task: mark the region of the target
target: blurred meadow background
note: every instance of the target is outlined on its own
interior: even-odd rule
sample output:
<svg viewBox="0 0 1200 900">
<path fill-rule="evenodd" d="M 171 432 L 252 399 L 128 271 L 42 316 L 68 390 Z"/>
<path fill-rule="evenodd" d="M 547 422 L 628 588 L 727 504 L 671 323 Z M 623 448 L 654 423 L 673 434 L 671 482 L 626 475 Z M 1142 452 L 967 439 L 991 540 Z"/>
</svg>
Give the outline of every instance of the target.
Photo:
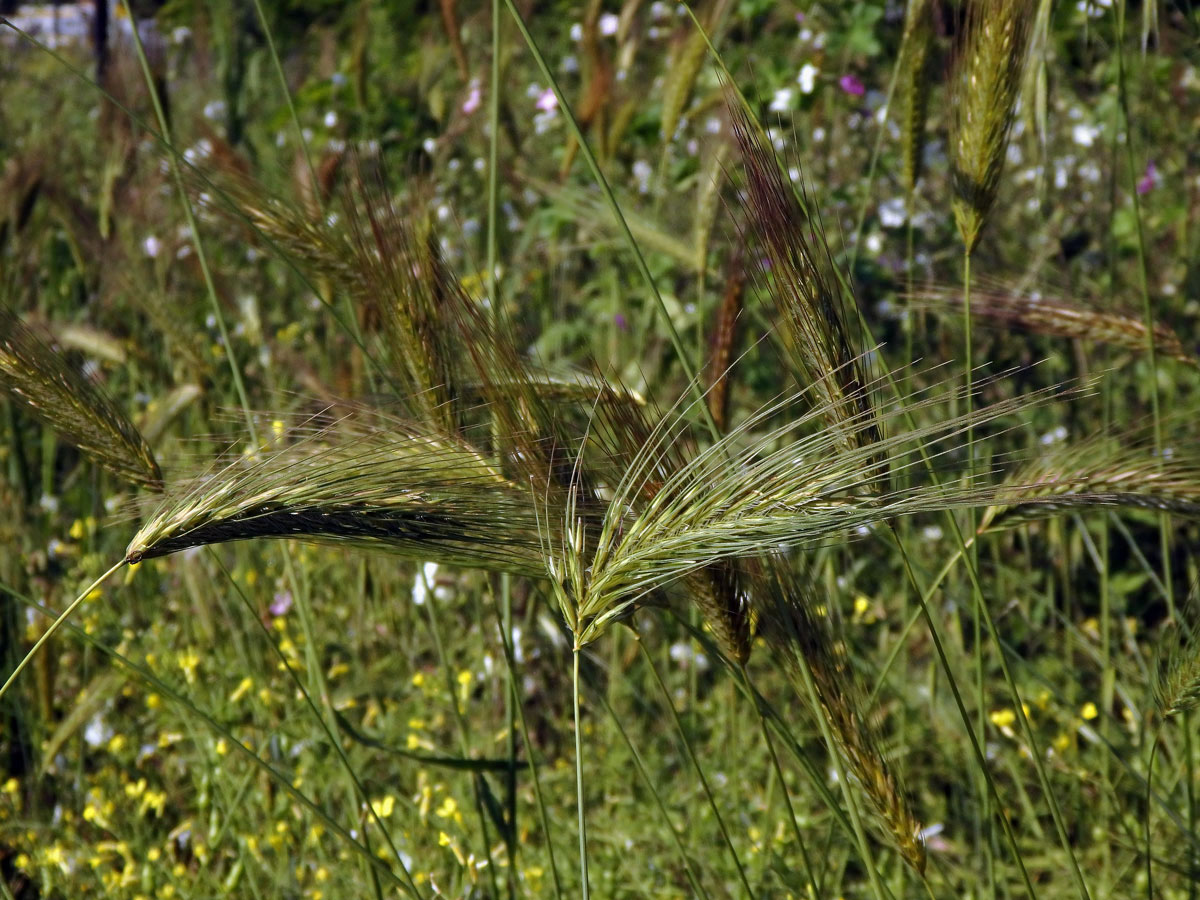
<svg viewBox="0 0 1200 900">
<path fill-rule="evenodd" d="M 1200 514 L 1200 11 L 1188 0 L 940 0 L 592 2 L 357 0 L 125 0 L 47 8 L 0 3 L 0 681 L 0 896 L 5 898 L 366 897 L 1195 898 L 1200 891 L 1200 617 L 1196 552 Z"/>
</svg>

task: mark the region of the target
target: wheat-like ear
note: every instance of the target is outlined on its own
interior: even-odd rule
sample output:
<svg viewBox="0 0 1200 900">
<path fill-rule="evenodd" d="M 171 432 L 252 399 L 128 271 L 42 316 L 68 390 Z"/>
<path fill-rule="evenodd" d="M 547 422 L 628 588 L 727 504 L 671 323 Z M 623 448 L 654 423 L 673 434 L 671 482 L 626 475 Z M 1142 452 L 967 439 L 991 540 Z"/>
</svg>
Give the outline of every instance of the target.
<svg viewBox="0 0 1200 900">
<path fill-rule="evenodd" d="M 259 458 L 241 458 L 169 497 L 133 538 L 126 552 L 130 563 L 200 545 L 261 537 L 295 538 L 379 548 L 415 558 L 434 559 L 461 566 L 530 575 L 543 574 L 537 519 L 527 489 L 506 479 L 479 451 L 461 440 L 420 426 L 394 422 L 344 422 Z"/>
<path fill-rule="evenodd" d="M 921 174 L 926 120 L 931 83 L 931 67 L 934 45 L 933 0 L 910 0 L 906 13 L 905 29 L 901 51 L 902 55 L 896 91 L 899 101 L 898 109 L 901 127 L 902 167 L 904 183 L 910 197 L 914 193 Z"/>
<path fill-rule="evenodd" d="M 1146 323 L 1140 315 L 1099 311 L 1072 303 L 1057 296 L 972 288 L 971 316 L 1041 334 L 1111 344 L 1136 353 L 1144 352 L 1147 346 Z M 962 289 L 935 286 L 916 291 L 910 301 L 914 306 L 932 309 L 962 309 Z M 1156 350 L 1193 367 L 1199 366 L 1195 355 L 1187 351 L 1176 333 L 1167 325 L 1155 322 L 1153 334 Z"/>
<path fill-rule="evenodd" d="M 812 399 L 822 410 L 829 427 L 838 434 L 848 448 L 879 440 L 861 358 L 855 350 L 840 292 L 835 285 L 833 262 L 820 221 L 811 212 L 811 199 L 803 204 L 784 177 L 777 160 L 743 107 L 732 95 L 728 102 L 733 131 L 747 174 L 748 229 L 759 239 L 771 265 L 763 277 L 767 294 L 775 306 L 790 356 L 813 387 Z"/>
<path fill-rule="evenodd" d="M 0 386 L 39 419 L 97 463 L 127 481 L 154 490 L 162 490 L 162 476 L 152 451 L 138 430 L 100 387 L 80 374 L 38 336 L 8 307 L 0 305 Z"/>
<path fill-rule="evenodd" d="M 982 518 L 978 531 L 994 530 L 1050 515 L 1065 509 L 1094 507 L 1135 508 L 1164 511 L 1200 519 L 1200 459 L 1193 453 L 1178 450 L 1165 459 L 1156 459 L 1150 446 L 1127 437 L 1120 440 L 1101 435 L 1042 453 L 1029 464 L 1015 471 L 996 492 L 1003 502 L 988 507 Z"/>
<path fill-rule="evenodd" d="M 992 489 L 965 489 L 955 484 L 911 488 L 888 493 L 879 459 L 901 471 L 915 464 L 906 459 L 914 443 L 961 436 L 966 427 L 1027 408 L 1030 398 L 1004 402 L 978 412 L 871 441 L 814 427 L 827 417 L 818 405 L 803 410 L 807 397 L 790 396 L 755 412 L 720 441 L 665 472 L 657 465 L 661 446 L 670 444 L 675 424 L 668 418 L 657 425 L 643 452 L 613 491 L 598 532 L 588 545 L 585 562 L 577 567 L 587 578 L 572 589 L 585 615 L 602 621 L 648 594 L 723 561 L 758 557 L 768 548 L 811 546 L 894 516 L 965 506 L 985 506 L 996 501 Z M 865 413 L 844 423 L 847 428 L 877 429 L 875 414 Z M 933 406 L 932 400 L 914 400 L 910 410 Z M 652 492 L 644 486 L 654 480 Z"/>
<path fill-rule="evenodd" d="M 953 208 L 960 234 L 968 252 L 974 250 L 996 197 L 1005 159 L 1008 140 L 1027 57 L 1028 41 L 1035 13 L 1032 0 L 976 0 L 968 4 L 964 41 L 959 49 L 951 99 L 953 114 L 949 145 L 955 193 Z"/>
<path fill-rule="evenodd" d="M 857 677 L 849 665 L 845 645 L 838 632 L 836 618 L 827 599 L 817 596 L 819 580 L 792 571 L 780 558 L 773 557 L 754 567 L 751 594 L 756 609 L 759 633 L 783 662 L 793 678 L 799 680 L 801 666 L 808 666 L 819 703 L 817 714 L 825 716 L 847 766 L 848 773 L 862 787 L 872 804 L 886 837 L 917 872 L 925 872 L 926 850 L 919 836 L 920 825 L 883 754 L 877 724 L 871 717 Z"/>
</svg>

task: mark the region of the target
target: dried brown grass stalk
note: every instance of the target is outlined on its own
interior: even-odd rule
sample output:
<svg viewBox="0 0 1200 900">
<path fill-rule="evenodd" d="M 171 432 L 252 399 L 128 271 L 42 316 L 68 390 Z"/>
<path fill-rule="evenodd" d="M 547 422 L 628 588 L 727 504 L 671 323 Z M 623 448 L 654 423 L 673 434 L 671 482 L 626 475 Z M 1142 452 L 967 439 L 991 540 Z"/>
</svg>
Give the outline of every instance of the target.
<svg viewBox="0 0 1200 900">
<path fill-rule="evenodd" d="M 1144 352 L 1147 345 L 1145 320 L 1139 315 L 1100 311 L 1068 302 L 1059 297 L 1008 292 L 1000 290 L 980 290 L 972 288 L 971 316 L 1040 334 L 1112 344 L 1133 352 Z M 909 300 L 914 306 L 931 309 L 960 310 L 962 306 L 962 289 L 933 287 L 920 290 Z M 1154 327 L 1154 342 L 1156 350 L 1190 366 L 1198 367 L 1197 357 L 1187 351 L 1179 338 L 1168 325 L 1156 323 Z"/>
<path fill-rule="evenodd" d="M 959 48 L 951 101 L 953 116 L 949 144 L 955 193 L 953 208 L 960 234 L 968 253 L 975 248 L 998 191 L 1018 94 L 1022 83 L 1035 7 L 1032 0 L 974 0 L 968 4 L 963 45 Z"/>
</svg>

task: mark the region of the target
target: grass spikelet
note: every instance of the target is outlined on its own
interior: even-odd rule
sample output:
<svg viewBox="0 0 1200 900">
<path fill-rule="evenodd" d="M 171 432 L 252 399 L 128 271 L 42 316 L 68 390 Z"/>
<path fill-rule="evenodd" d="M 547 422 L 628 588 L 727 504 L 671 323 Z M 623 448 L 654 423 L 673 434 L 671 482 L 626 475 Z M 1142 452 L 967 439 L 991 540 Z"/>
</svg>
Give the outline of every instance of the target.
<svg viewBox="0 0 1200 900">
<path fill-rule="evenodd" d="M 820 708 L 816 712 L 827 720 L 849 772 L 869 798 L 885 835 L 917 873 L 925 872 L 926 849 L 919 837 L 920 825 L 883 754 L 877 724 L 867 712 L 864 695 L 847 660 L 845 644 L 836 633 L 835 617 L 828 601 L 813 594 L 819 579 L 802 577 L 789 571 L 779 560 L 770 560 L 755 586 L 759 633 L 784 662 L 793 678 L 799 680 L 801 667 L 806 665 L 811 674 Z"/>
<path fill-rule="evenodd" d="M 933 7 L 932 0 L 911 0 L 907 9 L 901 61 L 897 87 L 901 128 L 902 165 L 903 179 L 907 192 L 911 196 L 921 175 L 925 128 L 931 84 L 930 80 L 934 38 Z"/>
<path fill-rule="evenodd" d="M 731 97 L 728 104 L 735 139 L 747 174 L 749 226 L 762 243 L 771 267 L 764 277 L 768 293 L 777 308 L 792 359 L 815 389 L 813 400 L 824 412 L 828 425 L 840 435 L 847 448 L 878 440 L 860 356 L 854 351 L 839 290 L 834 287 L 831 255 L 820 223 L 808 213 L 784 178 L 775 155 L 740 104 Z"/>
<path fill-rule="evenodd" d="M 241 458 L 168 498 L 132 539 L 126 554 L 130 563 L 206 544 L 265 537 L 306 539 L 378 548 L 419 559 L 434 559 L 456 565 L 529 575 L 543 573 L 537 523 L 527 490 L 504 478 L 476 449 L 461 441 L 419 427 L 391 421 L 385 425 L 341 424 L 259 458 Z"/>
<path fill-rule="evenodd" d="M 455 424 L 458 370 L 456 364 L 456 307 L 471 303 L 444 264 L 428 217 L 415 216 L 415 225 L 410 225 L 385 195 L 381 180 L 372 185 L 359 175 L 359 195 L 348 204 L 348 217 L 351 225 L 354 260 L 362 291 L 357 300 L 380 308 L 385 331 L 390 340 L 392 368 L 399 378 L 398 388 L 418 407 L 421 421 L 438 423 L 444 430 L 453 431 Z"/>
<path fill-rule="evenodd" d="M 126 481 L 157 491 L 162 489 L 162 476 L 151 449 L 133 424 L 102 390 L 67 364 L 65 360 L 24 324 L 14 311 L 0 304 L 0 386 L 40 420 L 98 464 Z"/>
<path fill-rule="evenodd" d="M 949 144 L 955 193 L 953 208 L 958 228 L 968 254 L 975 248 L 997 194 L 1006 154 L 1007 144 L 1027 57 L 1028 40 L 1035 12 L 1032 0 L 976 0 L 968 5 L 964 42 L 959 50 L 951 100 L 953 115 Z"/>
<path fill-rule="evenodd" d="M 1147 345 L 1145 321 L 1141 316 L 1119 312 L 1103 312 L 1068 302 L 1062 298 L 1034 293 L 1016 293 L 999 290 L 984 290 L 972 289 L 971 316 L 1039 334 L 1111 344 L 1139 354 L 1145 352 Z M 1156 350 L 1192 367 L 1199 366 L 1196 357 L 1187 351 L 1176 333 L 1168 325 L 1155 323 L 1153 339 Z M 962 309 L 962 292 L 955 288 L 928 288 L 909 299 L 917 306 L 933 309 Z"/>
</svg>

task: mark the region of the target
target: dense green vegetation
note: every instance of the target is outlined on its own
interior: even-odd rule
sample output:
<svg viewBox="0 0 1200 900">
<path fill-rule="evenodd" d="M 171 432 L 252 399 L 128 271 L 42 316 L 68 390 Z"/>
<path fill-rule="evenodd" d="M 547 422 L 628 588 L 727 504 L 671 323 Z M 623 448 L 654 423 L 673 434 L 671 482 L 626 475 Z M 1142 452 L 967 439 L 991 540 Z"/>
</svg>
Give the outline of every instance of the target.
<svg viewBox="0 0 1200 900">
<path fill-rule="evenodd" d="M 7 897 L 777 897 L 1196 897 L 1200 862 L 1198 585 L 1200 253 L 1200 15 L 1188 2 L 742 2 L 586 4 L 171 0 L 134 37 L 121 4 L 103 72 L 88 45 L 0 25 L 0 647 L 0 810 L 0 896 Z"/>
</svg>

